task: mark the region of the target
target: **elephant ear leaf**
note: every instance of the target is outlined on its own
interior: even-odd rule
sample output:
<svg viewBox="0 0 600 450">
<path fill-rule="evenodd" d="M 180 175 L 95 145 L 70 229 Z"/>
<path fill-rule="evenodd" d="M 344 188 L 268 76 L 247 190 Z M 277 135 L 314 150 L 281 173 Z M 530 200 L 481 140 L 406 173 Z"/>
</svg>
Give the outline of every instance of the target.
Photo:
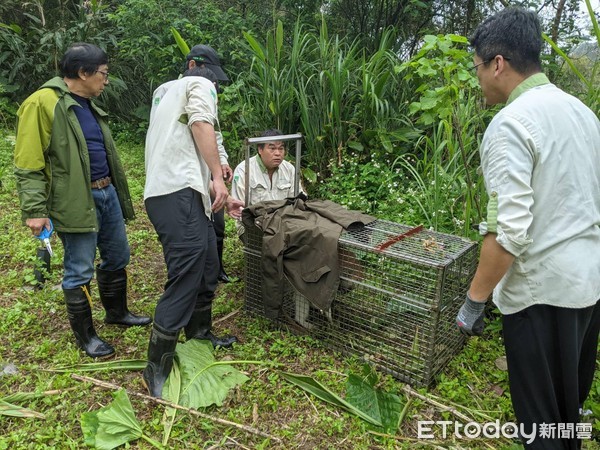
<svg viewBox="0 0 600 450">
<path fill-rule="evenodd" d="M 246 382 L 249 378 L 227 362 L 215 361 L 212 344 L 207 340 L 192 339 L 183 344 L 178 344 L 176 351 L 176 358 L 180 369 L 181 385 L 181 390 L 178 403 L 182 406 L 199 409 L 214 404 L 220 407 L 231 389 Z"/>
<path fill-rule="evenodd" d="M 355 407 L 363 411 L 380 422 L 384 432 L 394 434 L 398 429 L 402 412 L 403 404 L 402 400 L 397 395 L 383 391 L 375 387 L 377 379 L 372 370 L 368 366 L 363 372 L 363 376 L 359 376 L 352 374 L 349 375 L 346 385 L 346 400 Z"/>
<path fill-rule="evenodd" d="M 110 450 L 126 443 L 130 441 L 138 439 L 143 436 L 141 427 L 135 416 L 132 406 L 125 390 L 121 389 L 115 393 L 113 402 L 99 410 L 83 413 L 81 417 L 81 425 L 86 445 L 95 447 L 100 450 Z"/>
</svg>

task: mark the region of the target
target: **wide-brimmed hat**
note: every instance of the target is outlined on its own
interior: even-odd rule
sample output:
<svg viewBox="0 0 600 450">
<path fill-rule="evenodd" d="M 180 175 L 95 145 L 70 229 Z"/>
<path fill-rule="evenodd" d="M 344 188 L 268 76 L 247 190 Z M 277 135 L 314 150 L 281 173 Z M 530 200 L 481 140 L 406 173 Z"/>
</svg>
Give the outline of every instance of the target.
<svg viewBox="0 0 600 450">
<path fill-rule="evenodd" d="M 215 73 L 219 81 L 229 81 L 229 79 L 222 69 L 219 58 L 215 50 L 211 46 L 201 44 L 193 47 L 185 58 L 188 60 L 194 60 L 199 65 L 204 65 Z"/>
</svg>

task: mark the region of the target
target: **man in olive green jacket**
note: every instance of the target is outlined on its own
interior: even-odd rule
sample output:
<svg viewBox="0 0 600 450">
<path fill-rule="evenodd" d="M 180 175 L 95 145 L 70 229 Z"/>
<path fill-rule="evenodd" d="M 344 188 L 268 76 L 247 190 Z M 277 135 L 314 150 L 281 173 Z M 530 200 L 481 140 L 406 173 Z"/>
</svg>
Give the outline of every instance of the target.
<svg viewBox="0 0 600 450">
<path fill-rule="evenodd" d="M 26 99 L 18 111 L 17 139 L 15 151 L 15 172 L 23 220 L 36 236 L 45 228 L 51 230 L 51 220 L 64 246 L 64 276 L 62 286 L 65 297 L 69 319 L 78 344 L 90 357 L 102 357 L 114 353 L 114 348 L 98 337 L 93 326 L 89 298 L 89 285 L 94 273 L 94 261 L 97 247 L 102 261 L 97 268 L 97 280 L 102 303 L 106 310 L 105 322 L 128 326 L 150 324 L 150 318 L 134 316 L 127 308 L 127 284 L 126 267 L 129 262 L 130 252 L 125 230 L 124 219 L 132 219 L 134 215 L 126 178 L 106 121 L 106 114 L 89 100 L 101 94 L 108 81 L 107 53 L 95 46 L 84 42 L 70 46 L 60 63 L 63 78 L 55 77 Z"/>
</svg>

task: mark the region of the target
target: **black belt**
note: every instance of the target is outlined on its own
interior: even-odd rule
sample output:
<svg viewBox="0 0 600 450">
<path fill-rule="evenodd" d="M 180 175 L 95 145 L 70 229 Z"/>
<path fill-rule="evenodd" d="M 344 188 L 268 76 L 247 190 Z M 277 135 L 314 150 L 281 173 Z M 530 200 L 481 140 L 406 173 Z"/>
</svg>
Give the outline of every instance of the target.
<svg viewBox="0 0 600 450">
<path fill-rule="evenodd" d="M 108 176 L 91 182 L 91 188 L 94 189 L 101 189 L 105 188 L 111 184 L 111 180 L 110 176 Z"/>
</svg>

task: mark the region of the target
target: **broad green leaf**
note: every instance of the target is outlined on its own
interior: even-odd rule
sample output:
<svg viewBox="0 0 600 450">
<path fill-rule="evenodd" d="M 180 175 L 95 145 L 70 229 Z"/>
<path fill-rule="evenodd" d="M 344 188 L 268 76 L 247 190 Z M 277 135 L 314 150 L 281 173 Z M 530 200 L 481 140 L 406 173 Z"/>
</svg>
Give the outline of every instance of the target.
<svg viewBox="0 0 600 450">
<path fill-rule="evenodd" d="M 423 38 L 424 42 L 428 44 L 434 44 L 438 39 L 439 38 L 435 35 L 425 35 Z"/>
<path fill-rule="evenodd" d="M 422 65 L 418 68 L 417 72 L 419 76 L 424 77 L 437 75 L 439 73 L 434 68 L 428 65 Z"/>
<path fill-rule="evenodd" d="M 449 34 L 445 36 L 450 39 L 453 42 L 457 43 L 461 43 L 468 44 L 469 43 L 468 39 L 464 36 L 452 34 Z"/>
<path fill-rule="evenodd" d="M 92 411 L 81 414 L 80 423 L 84 438 L 84 442 L 87 446 L 92 447 L 96 447 L 96 434 L 99 426 L 98 415 L 97 416 L 98 411 Z"/>
<path fill-rule="evenodd" d="M 466 70 L 462 69 L 460 70 L 459 70 L 457 75 L 459 80 L 462 81 L 466 81 L 472 79 L 473 75 Z"/>
<path fill-rule="evenodd" d="M 22 32 L 22 28 L 15 24 L 6 25 L 8 24 L 0 23 L 0 27 L 3 28 L 10 29 L 16 33 L 19 34 L 23 33 Z"/>
<path fill-rule="evenodd" d="M 384 148 L 386 151 L 391 153 L 394 149 L 392 144 L 390 140 L 388 135 L 381 135 L 380 138 L 381 144 Z"/>
<path fill-rule="evenodd" d="M 81 414 L 81 425 L 86 443 L 93 442 L 94 447 L 100 450 L 110 450 L 133 440 L 139 439 L 143 435 L 142 430 L 135 416 L 129 399 L 125 390 L 121 389 L 114 394 L 114 399 L 112 403 L 98 410 Z"/>
<path fill-rule="evenodd" d="M 214 360 L 212 344 L 207 340 L 192 339 L 182 344 L 178 344 L 176 348 L 176 357 L 181 375 L 181 388 L 179 404 L 186 407 L 197 408 L 207 407 L 214 404 L 220 407 L 232 388 L 247 381 L 248 377 L 233 367 L 232 361 L 224 362 L 218 362 Z"/>
<path fill-rule="evenodd" d="M 181 390 L 181 376 L 178 362 L 174 360 L 172 369 L 166 382 L 163 388 L 163 397 L 175 404 L 179 404 L 179 397 Z M 166 446 L 168 442 L 175 419 L 177 413 L 177 409 L 170 407 L 165 407 L 162 421 L 164 430 L 162 444 Z"/>
<path fill-rule="evenodd" d="M 412 3 L 412 6 L 423 8 L 429 8 L 429 5 L 424 2 L 415 0 L 414 0 L 410 3 Z"/>
<path fill-rule="evenodd" d="M 12 404 L 0 398 L 0 416 L 6 416 L 26 418 L 36 418 L 45 419 L 44 415 L 38 412 Z"/>
<path fill-rule="evenodd" d="M 375 388 L 364 379 L 354 374 L 350 374 L 347 381 L 346 386 L 347 391 L 346 400 L 357 408 L 363 411 L 380 422 L 382 422 L 380 410 L 377 395 Z"/>
<path fill-rule="evenodd" d="M 427 110 L 435 108 L 437 106 L 441 99 L 439 96 L 435 96 L 431 97 L 427 96 L 423 96 L 420 100 L 421 108 L 423 110 Z"/>
<path fill-rule="evenodd" d="M 372 386 L 376 385 L 378 381 L 378 376 L 377 374 L 369 364 L 363 364 L 361 373 L 362 371 L 363 380 L 367 383 Z"/>
<path fill-rule="evenodd" d="M 379 427 L 383 426 L 381 422 L 367 413 L 356 407 L 343 399 L 312 378 L 308 376 L 283 372 L 281 372 L 281 376 L 287 381 L 300 387 L 308 392 L 324 401 L 339 407 L 361 418 L 371 424 Z"/>
<path fill-rule="evenodd" d="M 243 32 L 243 35 L 246 39 L 254 52 L 254 53 L 260 60 L 265 61 L 265 50 L 263 46 L 250 34 L 246 32 Z"/>
<path fill-rule="evenodd" d="M 414 114 L 416 113 L 422 109 L 420 102 L 412 102 L 409 106 L 409 110 L 410 114 Z"/>
<path fill-rule="evenodd" d="M 173 27 L 170 27 L 171 32 L 173 35 L 177 44 L 179 49 L 185 58 L 185 56 L 189 53 L 190 49 L 188 45 L 177 30 Z"/>
<path fill-rule="evenodd" d="M 313 184 L 317 182 L 317 176 L 315 172 L 309 168 L 302 168 L 301 171 L 302 175 L 308 182 L 313 183 Z"/>
<path fill-rule="evenodd" d="M 377 419 L 381 422 L 384 432 L 393 434 L 397 431 L 400 421 L 403 405 L 402 400 L 396 394 L 388 393 L 374 387 L 370 380 L 351 374 L 348 379 L 346 400 L 351 404 Z"/>
<path fill-rule="evenodd" d="M 364 146 L 358 141 L 351 140 L 347 142 L 347 146 L 350 148 L 358 151 L 361 152 L 364 150 Z"/>
<path fill-rule="evenodd" d="M 55 368 L 45 369 L 51 372 L 57 372 L 61 373 L 78 371 L 79 372 L 107 371 L 110 370 L 143 370 L 147 364 L 147 360 L 134 359 L 130 360 L 115 360 L 107 362 L 86 363 L 64 366 L 60 366 Z"/>
</svg>

